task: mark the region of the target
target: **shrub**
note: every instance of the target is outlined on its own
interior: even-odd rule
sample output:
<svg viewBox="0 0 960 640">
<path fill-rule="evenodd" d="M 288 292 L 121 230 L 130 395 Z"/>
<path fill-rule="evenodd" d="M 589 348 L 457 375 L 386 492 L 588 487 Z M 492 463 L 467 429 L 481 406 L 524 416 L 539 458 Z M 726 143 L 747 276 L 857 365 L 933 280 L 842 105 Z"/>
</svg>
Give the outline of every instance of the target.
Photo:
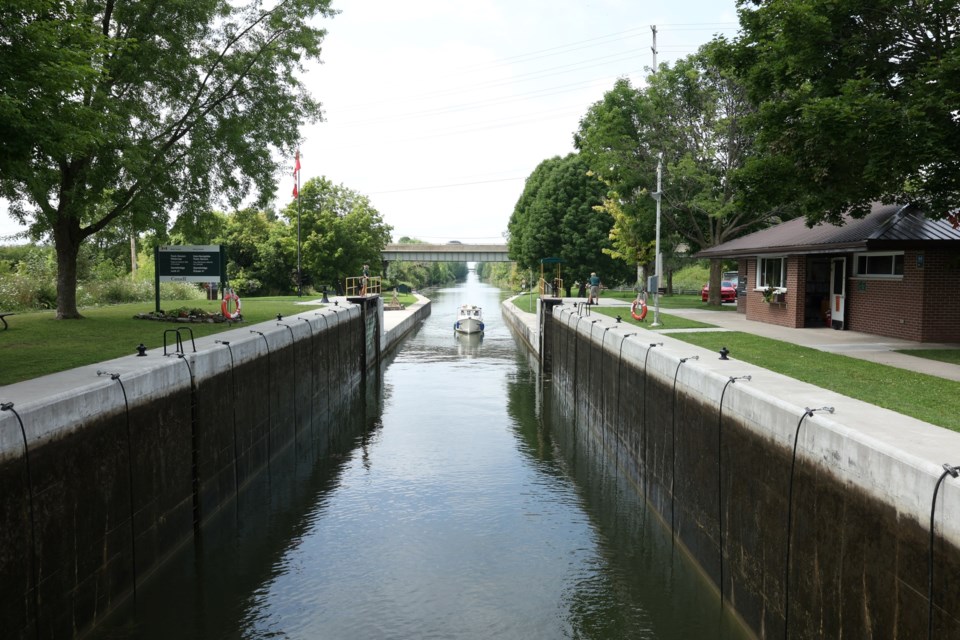
<svg viewBox="0 0 960 640">
<path fill-rule="evenodd" d="M 161 299 L 174 300 L 190 300 L 205 299 L 206 295 L 204 291 L 195 284 L 182 282 L 162 282 L 160 285 L 160 291 Z M 149 295 L 146 299 L 153 299 L 154 295 L 152 282 L 149 289 Z"/>
<path fill-rule="evenodd" d="M 240 295 L 249 296 L 255 295 L 261 292 L 263 285 L 261 281 L 255 278 L 249 277 L 233 278 L 230 283 L 232 288 Z"/>
<path fill-rule="evenodd" d="M 33 277 L 18 273 L 0 274 L 0 311 L 21 311 L 43 309 L 51 309 L 56 307 L 56 285 L 53 277 Z M 86 307 L 135 302 L 148 302 L 155 299 L 154 285 L 153 281 L 133 280 L 127 275 L 106 280 L 90 280 L 78 283 L 77 292 L 77 307 Z M 205 292 L 193 283 L 167 282 L 161 284 L 161 298 L 169 300 L 194 300 L 205 299 Z"/>
<path fill-rule="evenodd" d="M 709 267 L 699 264 L 694 264 L 683 268 L 675 272 L 672 280 L 674 291 L 684 290 L 689 291 L 691 290 L 699 292 L 703 286 L 709 279 Z"/>
<path fill-rule="evenodd" d="M 14 311 L 38 308 L 35 289 L 35 283 L 28 278 L 18 274 L 9 274 L 0 277 L 0 309 L 7 311 Z"/>
</svg>

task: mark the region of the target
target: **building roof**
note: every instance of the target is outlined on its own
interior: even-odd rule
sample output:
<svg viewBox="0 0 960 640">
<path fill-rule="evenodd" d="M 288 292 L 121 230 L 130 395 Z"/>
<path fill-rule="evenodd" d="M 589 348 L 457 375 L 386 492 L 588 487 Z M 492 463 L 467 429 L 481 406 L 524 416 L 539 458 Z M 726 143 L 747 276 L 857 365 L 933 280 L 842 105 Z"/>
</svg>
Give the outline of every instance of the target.
<svg viewBox="0 0 960 640">
<path fill-rule="evenodd" d="M 797 253 L 840 253 L 860 251 L 932 247 L 948 243 L 951 247 L 960 242 L 960 229 L 956 229 L 946 220 L 928 220 L 916 206 L 908 205 L 874 203 L 869 214 L 860 219 L 844 216 L 842 226 L 823 223 L 808 228 L 803 216 L 701 251 L 695 257 L 704 258 L 735 257 L 751 255 Z"/>
</svg>

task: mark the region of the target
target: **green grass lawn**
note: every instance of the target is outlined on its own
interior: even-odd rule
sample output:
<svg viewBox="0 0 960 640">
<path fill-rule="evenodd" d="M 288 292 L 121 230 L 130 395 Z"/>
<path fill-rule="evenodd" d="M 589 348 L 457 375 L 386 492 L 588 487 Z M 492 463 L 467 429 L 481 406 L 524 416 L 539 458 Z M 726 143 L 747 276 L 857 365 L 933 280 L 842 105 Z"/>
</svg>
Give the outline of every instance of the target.
<svg viewBox="0 0 960 640">
<path fill-rule="evenodd" d="M 738 332 L 671 333 L 671 337 L 715 351 L 726 346 L 733 358 L 943 427 L 960 432 L 960 395 L 956 382 L 919 373 Z M 75 321 L 56 321 L 53 312 L 20 313 L 8 318 L 10 330 L 0 330 L 0 386 L 133 353 L 140 342 L 149 348 L 162 347 L 165 329 L 190 326 L 195 337 L 210 335 L 239 326 L 225 324 L 184 324 L 132 319 L 134 314 L 154 310 L 150 302 L 82 309 L 85 319 Z M 244 326 L 318 308 L 296 304 L 298 297 L 244 298 L 243 303 Z M 646 322 L 634 322 L 627 307 L 599 307 L 591 307 L 591 312 L 613 317 L 620 315 L 623 323 L 650 328 L 654 310 L 649 310 Z M 960 350 L 910 350 L 910 355 L 960 363 Z M 702 328 L 710 325 L 661 312 L 662 328 Z M 163 301 L 163 308 L 195 307 L 214 312 L 219 310 L 219 301 Z M 515 302 L 519 308 L 531 313 L 536 313 L 537 295 L 521 295 Z M 416 298 L 400 295 L 403 304 L 412 304 Z"/>
<path fill-rule="evenodd" d="M 135 353 L 137 345 L 143 343 L 147 348 L 163 347 L 165 328 L 190 327 L 195 338 L 221 332 L 229 329 L 275 319 L 278 313 L 286 316 L 321 307 L 298 305 L 296 301 L 313 299 L 290 297 L 244 298 L 242 304 L 244 324 L 186 324 L 134 319 L 135 314 L 154 310 L 154 303 L 137 303 L 81 309 L 82 320 L 57 321 L 53 311 L 21 313 L 8 317 L 9 329 L 0 331 L 0 386 L 76 367 Z M 183 301 L 162 301 L 163 309 L 173 309 L 183 306 L 217 313 L 220 309 L 220 301 L 187 300 Z M 167 341 L 171 345 L 176 341 L 172 334 Z"/>
<path fill-rule="evenodd" d="M 416 303 L 418 300 L 416 296 L 412 294 L 398 293 L 397 295 L 398 301 L 406 307 Z M 387 304 L 391 302 L 393 296 L 392 292 L 383 295 L 385 304 Z"/>
<path fill-rule="evenodd" d="M 706 309 L 722 311 L 736 311 L 736 305 L 730 304 L 719 306 L 710 306 L 701 301 L 700 297 L 696 295 L 663 295 L 660 300 L 660 309 Z M 536 306 L 538 298 L 537 293 L 522 293 L 514 300 L 514 304 L 528 313 L 536 313 Z M 600 295 L 601 304 L 606 300 L 617 300 L 629 303 L 635 299 L 635 293 L 629 290 L 625 291 L 605 290 Z M 674 318 L 671 322 L 682 322 L 665 328 L 684 328 L 700 326 L 705 326 L 700 323 L 686 324 L 678 318 Z M 648 325 L 651 320 L 654 309 L 654 304 L 652 298 L 648 300 Z M 626 314 L 614 310 L 613 315 L 629 316 L 629 309 L 626 309 Z M 508 297 L 515 294 L 507 291 L 504 297 Z M 594 312 L 604 307 L 594 307 Z M 665 314 L 661 314 L 662 321 Z M 600 313 L 607 313 L 605 310 Z"/>
<path fill-rule="evenodd" d="M 535 314 L 539 298 L 537 294 L 528 292 L 519 294 L 513 302 L 519 309 L 526 312 Z M 512 292 L 504 291 L 503 300 L 514 295 Z"/>
<path fill-rule="evenodd" d="M 597 306 L 591 308 L 591 313 L 597 313 L 612 317 L 621 316 L 621 322 L 652 330 L 698 328 L 708 328 L 714 326 L 705 323 L 661 312 L 660 317 L 660 326 L 655 328 L 651 326 L 654 320 L 654 309 L 648 306 L 648 313 L 643 321 L 634 320 L 629 307 L 609 307 Z"/>
<path fill-rule="evenodd" d="M 696 333 L 671 334 L 671 337 L 718 352 L 724 345 L 729 350 L 731 359 L 744 361 L 820 387 L 956 431 L 960 431 L 960 395 L 957 382 L 916 372 L 822 351 L 740 332 L 704 332 Z"/>
<path fill-rule="evenodd" d="M 710 306 L 701 300 L 699 295 L 684 294 L 686 295 L 660 295 L 660 308 L 707 309 L 717 311 L 736 311 L 736 304 L 726 304 L 718 306 Z M 604 290 L 600 296 L 601 302 L 607 298 L 630 302 L 635 299 L 636 295 L 633 291 Z M 653 296 L 649 296 L 647 303 L 652 313 L 654 303 Z"/>
<path fill-rule="evenodd" d="M 915 350 L 900 350 L 896 352 L 917 357 L 930 359 L 960 365 L 960 349 L 942 349 L 938 350 L 928 349 L 919 349 Z"/>
<path fill-rule="evenodd" d="M 960 432 L 960 395 L 957 382 L 838 354 L 834 354 L 741 332 L 692 332 L 688 333 L 671 333 L 670 337 L 717 352 L 724 346 L 731 351 L 730 357 L 872 404 L 933 424 Z M 613 317 L 620 316 L 622 323 L 657 331 L 661 329 L 708 328 L 714 326 L 665 313 L 660 313 L 661 327 L 652 328 L 653 310 L 649 309 L 645 322 L 633 321 L 628 307 L 591 307 L 591 312 Z M 908 350 L 903 353 L 960 364 L 960 350 Z M 674 308 L 689 308 L 691 295 L 677 301 L 678 296 L 671 300 L 680 304 Z"/>
</svg>

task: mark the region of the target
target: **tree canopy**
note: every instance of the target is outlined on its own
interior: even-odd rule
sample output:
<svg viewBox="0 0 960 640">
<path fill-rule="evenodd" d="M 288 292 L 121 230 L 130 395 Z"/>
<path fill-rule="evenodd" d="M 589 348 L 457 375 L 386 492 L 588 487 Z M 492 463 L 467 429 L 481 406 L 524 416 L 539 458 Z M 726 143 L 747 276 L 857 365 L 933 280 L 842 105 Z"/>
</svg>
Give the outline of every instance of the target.
<svg viewBox="0 0 960 640">
<path fill-rule="evenodd" d="M 691 252 L 719 244 L 783 216 L 785 208 L 748 206 L 749 185 L 744 178 L 753 150 L 753 139 L 742 123 L 753 110 L 736 78 L 718 62 L 717 50 L 726 45 L 717 40 L 671 66 L 664 63 L 649 79 L 648 87 L 636 89 L 624 78 L 583 116 L 574 141 L 592 171 L 609 185 L 610 191 L 602 205 L 615 220 L 613 253 L 631 262 L 654 259 L 655 223 L 655 202 L 649 195 L 656 191 L 656 168 L 662 153 L 663 169 L 661 211 L 663 253 L 671 252 L 665 241 L 672 237 L 684 243 Z M 719 291 L 721 266 L 717 263 L 711 271 L 712 290 Z"/>
<path fill-rule="evenodd" d="M 268 5 L 217 0 L 174 0 L 122 3 L 111 0 L 23 0 L 0 8 L 0 157 L 0 195 L 11 201 L 10 212 L 36 236 L 51 235 L 58 257 L 57 317 L 76 317 L 76 258 L 82 241 L 110 227 L 132 231 L 163 228 L 172 210 L 187 212 L 208 208 L 212 201 L 223 200 L 235 207 L 252 193 L 260 204 L 273 196 L 280 155 L 292 157 L 300 125 L 320 117 L 320 106 L 296 77 L 306 59 L 318 58 L 324 31 L 312 25 L 312 17 L 333 15 L 328 0 L 288 0 Z"/>
<path fill-rule="evenodd" d="M 290 230 L 290 246 L 295 256 L 297 212 L 300 207 L 300 218 L 303 270 L 315 285 L 333 284 L 342 281 L 344 277 L 361 274 L 363 264 L 371 264 L 373 273 L 379 273 L 382 251 L 390 240 L 391 227 L 383 222 L 382 216 L 370 203 L 367 197 L 341 185 L 335 185 L 325 177 L 309 179 L 301 188 L 299 202 L 293 201 L 282 211 Z"/>
<path fill-rule="evenodd" d="M 562 258 L 566 284 L 570 284 L 575 279 L 583 279 L 592 271 L 596 271 L 610 284 L 629 278 L 632 270 L 624 262 L 615 260 L 602 250 L 611 248 L 609 232 L 613 222 L 608 212 L 596 210 L 607 191 L 606 186 L 590 174 L 588 164 L 577 154 L 570 154 L 564 158 L 556 157 L 543 161 L 528 178 L 524 190 L 517 203 L 508 225 L 508 248 L 511 258 L 517 261 L 519 268 L 539 271 L 541 258 L 556 257 Z"/>
<path fill-rule="evenodd" d="M 822 220 L 838 223 L 845 211 L 864 216 L 873 200 L 919 203 L 929 217 L 942 217 L 960 206 L 960 115 L 960 4 L 941 0 L 906 2 L 899 0 L 738 0 L 742 35 L 734 44 L 731 58 L 757 107 L 758 155 L 753 169 L 756 181 L 776 181 L 782 188 L 781 200 L 790 199 L 812 224 Z"/>
</svg>

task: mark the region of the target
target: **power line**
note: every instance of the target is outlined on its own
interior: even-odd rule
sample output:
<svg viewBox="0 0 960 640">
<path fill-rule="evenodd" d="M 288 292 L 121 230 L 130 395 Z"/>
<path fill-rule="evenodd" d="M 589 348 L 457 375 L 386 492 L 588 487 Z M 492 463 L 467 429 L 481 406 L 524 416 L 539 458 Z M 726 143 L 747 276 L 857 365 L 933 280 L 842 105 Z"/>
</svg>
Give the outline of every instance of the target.
<svg viewBox="0 0 960 640">
<path fill-rule="evenodd" d="M 579 82 L 536 90 L 505 97 L 498 97 L 400 114 L 391 114 L 378 117 L 337 123 L 340 126 L 350 126 L 363 125 L 381 122 L 394 122 L 429 116 L 434 116 L 492 106 L 502 105 L 525 100 L 534 97 L 545 97 L 576 90 L 576 89 L 596 84 L 598 81 L 623 76 L 637 71 L 631 70 L 625 73 L 615 76 L 608 75 L 600 78 L 593 78 Z"/>
<path fill-rule="evenodd" d="M 437 185 L 414 187 L 391 190 L 387 190 L 370 192 L 369 196 L 376 195 L 407 192 L 435 190 L 493 183 L 517 181 L 518 180 L 526 180 L 527 176 L 517 177 L 498 179 L 480 181 L 456 183 Z"/>
<path fill-rule="evenodd" d="M 437 81 L 449 77 L 461 77 L 466 73 L 502 67 L 524 58 L 528 61 L 541 59 L 624 40 L 639 36 L 641 32 L 649 27 L 644 26 L 571 43 L 505 58 L 487 64 L 464 67 L 436 77 Z M 492 81 L 450 89 L 418 94 L 412 99 L 420 100 L 472 90 L 485 86 L 499 86 L 519 81 L 515 79 L 531 75 L 535 79 L 555 74 L 536 75 L 537 74 L 569 68 L 587 62 L 602 60 L 618 56 L 628 56 L 642 49 L 631 49 L 625 52 L 598 57 L 528 73 L 509 79 Z M 668 30 L 681 31 L 711 30 L 716 27 L 728 28 L 732 26 L 738 26 L 738 23 L 687 23 L 674 25 L 664 25 Z M 396 100 L 382 101 L 345 105 L 344 109 L 363 109 L 372 108 L 386 104 L 395 104 Z M 675 52 L 689 51 L 690 49 L 668 47 L 664 50 Z"/>
<path fill-rule="evenodd" d="M 487 64 L 461 68 L 449 75 L 455 75 L 465 71 L 480 70 L 500 66 L 524 59 L 536 59 L 602 45 L 607 43 L 598 41 L 614 41 L 627 39 L 646 33 L 649 25 L 644 25 L 625 30 L 530 52 L 507 57 Z M 724 30 L 734 27 L 740 27 L 738 22 L 709 22 L 707 23 L 678 23 L 662 25 L 666 30 L 679 31 L 712 30 L 719 27 Z"/>
<path fill-rule="evenodd" d="M 622 62 L 626 60 L 633 60 L 642 49 L 632 49 L 626 51 L 552 67 L 501 79 L 490 80 L 432 92 L 420 93 L 410 98 L 409 102 L 417 102 L 445 96 L 449 96 L 481 90 L 507 86 L 550 77 L 573 71 L 594 68 L 604 64 Z M 390 99 L 356 105 L 344 106 L 345 110 L 370 109 L 388 104 L 392 106 L 397 104 L 397 99 Z"/>
<path fill-rule="evenodd" d="M 612 63 L 635 59 L 641 49 L 631 49 L 631 50 L 588 59 L 520 74 L 505 78 L 474 83 L 448 89 L 417 94 L 411 101 L 422 101 L 444 96 L 448 96 L 475 91 L 482 89 L 492 89 L 554 76 L 569 72 L 601 66 L 603 64 L 586 64 L 590 63 Z M 378 102 L 367 103 L 367 107 L 381 106 L 385 104 L 396 104 L 395 100 L 382 100 Z"/>
</svg>

